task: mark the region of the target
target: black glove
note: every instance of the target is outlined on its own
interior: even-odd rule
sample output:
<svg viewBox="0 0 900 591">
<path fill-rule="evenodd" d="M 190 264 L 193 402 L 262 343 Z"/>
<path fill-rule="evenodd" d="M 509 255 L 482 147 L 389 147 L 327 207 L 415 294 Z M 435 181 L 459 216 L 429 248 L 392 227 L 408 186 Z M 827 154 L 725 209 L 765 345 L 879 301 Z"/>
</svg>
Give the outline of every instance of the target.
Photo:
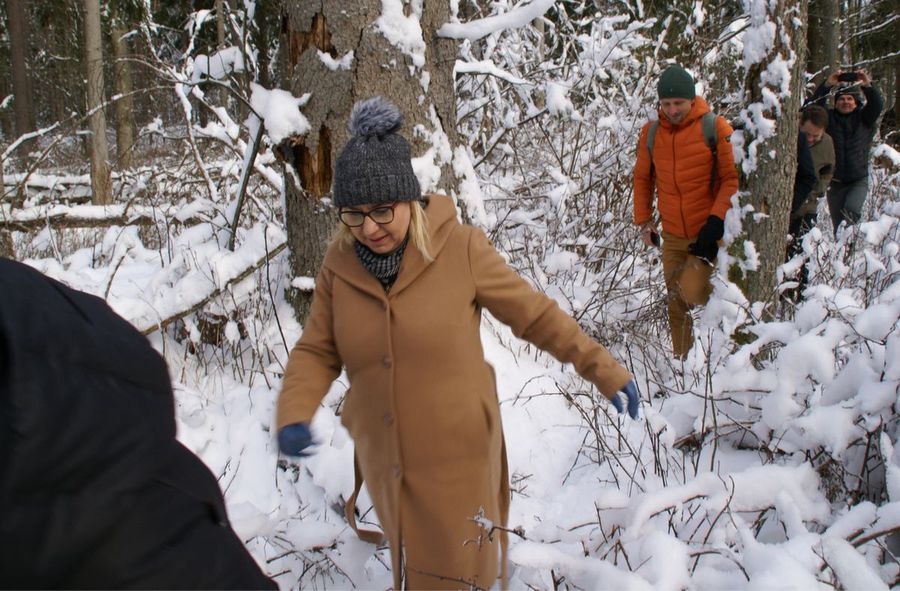
<svg viewBox="0 0 900 591">
<path fill-rule="evenodd" d="M 712 263 L 716 259 L 719 247 L 718 242 L 724 236 L 724 224 L 723 220 L 716 216 L 710 215 L 704 225 L 701 229 L 695 242 L 689 244 L 688 249 L 691 254 Z"/>
</svg>

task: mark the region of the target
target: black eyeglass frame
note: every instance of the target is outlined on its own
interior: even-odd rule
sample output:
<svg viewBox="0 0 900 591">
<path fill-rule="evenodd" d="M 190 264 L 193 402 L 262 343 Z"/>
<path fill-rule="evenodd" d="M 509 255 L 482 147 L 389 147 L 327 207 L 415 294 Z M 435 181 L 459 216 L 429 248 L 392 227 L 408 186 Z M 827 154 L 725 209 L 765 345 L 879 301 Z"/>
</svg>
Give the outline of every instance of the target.
<svg viewBox="0 0 900 591">
<path fill-rule="evenodd" d="M 375 223 L 381 226 L 389 224 L 393 221 L 395 215 L 394 211 L 399 202 L 388 205 L 380 205 L 366 212 L 352 209 L 347 210 L 343 209 L 338 212 L 338 217 L 343 224 L 351 228 L 360 227 L 364 225 L 366 217 L 370 218 Z M 390 213 L 389 219 L 382 221 L 377 220 L 372 214 L 378 211 L 383 211 L 388 209 Z M 362 216 L 360 223 L 356 224 L 349 223 L 344 218 L 344 214 L 358 215 Z"/>
</svg>

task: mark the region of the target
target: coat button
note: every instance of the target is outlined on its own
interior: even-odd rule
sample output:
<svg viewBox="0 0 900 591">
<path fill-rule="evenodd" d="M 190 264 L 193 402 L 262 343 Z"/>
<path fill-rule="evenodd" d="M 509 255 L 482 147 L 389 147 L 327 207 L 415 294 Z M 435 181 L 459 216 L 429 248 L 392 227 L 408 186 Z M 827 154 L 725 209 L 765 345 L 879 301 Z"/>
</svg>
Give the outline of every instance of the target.
<svg viewBox="0 0 900 591">
<path fill-rule="evenodd" d="M 390 413 L 385 413 L 383 417 L 384 425 L 389 426 L 393 425 L 394 421 L 394 416 Z"/>
<path fill-rule="evenodd" d="M 392 470 L 392 473 L 395 478 L 399 478 L 400 477 L 402 473 L 401 469 L 399 465 L 395 465 Z"/>
<path fill-rule="evenodd" d="M 384 368 L 389 368 L 392 366 L 392 362 L 390 357 L 386 356 L 382 359 L 382 364 Z"/>
</svg>

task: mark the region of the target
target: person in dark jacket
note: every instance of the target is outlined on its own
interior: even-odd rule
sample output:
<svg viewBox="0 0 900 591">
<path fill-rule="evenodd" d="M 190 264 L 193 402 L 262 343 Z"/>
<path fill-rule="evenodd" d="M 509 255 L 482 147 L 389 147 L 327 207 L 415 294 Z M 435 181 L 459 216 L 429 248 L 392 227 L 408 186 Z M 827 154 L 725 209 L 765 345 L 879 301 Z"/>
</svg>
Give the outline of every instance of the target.
<svg viewBox="0 0 900 591">
<path fill-rule="evenodd" d="M 826 132 L 829 117 L 826 109 L 818 105 L 808 105 L 800 114 L 800 130 L 804 145 L 798 145 L 798 167 L 788 232 L 791 238 L 788 246 L 787 259 L 792 258 L 802 252 L 802 238 L 817 223 L 817 210 L 819 199 L 824 196 L 834 170 L 835 158 L 832 140 Z M 808 278 L 808 270 L 805 264 L 800 271 L 798 286 L 790 295 L 796 302 L 800 299 Z M 810 182 L 811 173 L 812 186 L 808 192 L 803 190 Z"/>
<path fill-rule="evenodd" d="M 836 233 L 842 221 L 852 225 L 859 221 L 868 190 L 869 151 L 877 128 L 876 124 L 883 107 L 883 98 L 865 71 L 847 72 L 838 69 L 822 83 L 811 98 L 810 103 L 824 104 L 830 94 L 834 93 L 834 107 L 828 110 L 829 118 L 827 132 L 833 140 L 836 159 L 836 167 L 828 192 L 828 205 Z"/>
<path fill-rule="evenodd" d="M 797 153 L 797 169 L 795 177 L 794 189 L 792 203 L 792 212 L 799 210 L 800 206 L 804 204 L 810 195 L 816 185 L 817 177 L 807 134 L 802 131 L 798 132 Z"/>
<path fill-rule="evenodd" d="M 221 492 L 214 476 L 197 457 L 175 440 L 174 398 L 165 362 L 142 335 L 95 296 L 73 290 L 23 264 L 0 258 L 0 588 L 39 588 L 274 589 L 278 587 L 264 575 L 229 525 Z"/>
</svg>

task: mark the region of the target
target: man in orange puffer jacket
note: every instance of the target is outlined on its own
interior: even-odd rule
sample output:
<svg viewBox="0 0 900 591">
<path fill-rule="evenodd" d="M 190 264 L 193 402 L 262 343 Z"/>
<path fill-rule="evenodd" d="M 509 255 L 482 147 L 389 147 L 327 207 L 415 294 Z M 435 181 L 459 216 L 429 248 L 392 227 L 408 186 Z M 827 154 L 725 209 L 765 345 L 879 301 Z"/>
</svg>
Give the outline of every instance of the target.
<svg viewBox="0 0 900 591">
<path fill-rule="evenodd" d="M 703 131 L 703 117 L 711 110 L 703 98 L 696 96 L 694 80 L 689 73 L 679 66 L 670 66 L 661 75 L 658 83 L 659 123 L 648 122 L 643 127 L 638 144 L 634 178 L 634 222 L 640 227 L 643 242 L 649 246 L 660 245 L 654 218 L 654 188 L 658 198 L 657 207 L 662 224 L 662 249 L 663 269 L 668 295 L 668 309 L 673 351 L 677 358 L 684 359 L 693 345 L 691 306 L 706 304 L 712 289 L 709 281 L 724 229 L 724 217 L 739 186 L 730 139 L 733 130 L 723 117 L 715 117 L 715 140 Z M 654 130 L 651 153 L 648 143 L 651 126 Z"/>
</svg>

